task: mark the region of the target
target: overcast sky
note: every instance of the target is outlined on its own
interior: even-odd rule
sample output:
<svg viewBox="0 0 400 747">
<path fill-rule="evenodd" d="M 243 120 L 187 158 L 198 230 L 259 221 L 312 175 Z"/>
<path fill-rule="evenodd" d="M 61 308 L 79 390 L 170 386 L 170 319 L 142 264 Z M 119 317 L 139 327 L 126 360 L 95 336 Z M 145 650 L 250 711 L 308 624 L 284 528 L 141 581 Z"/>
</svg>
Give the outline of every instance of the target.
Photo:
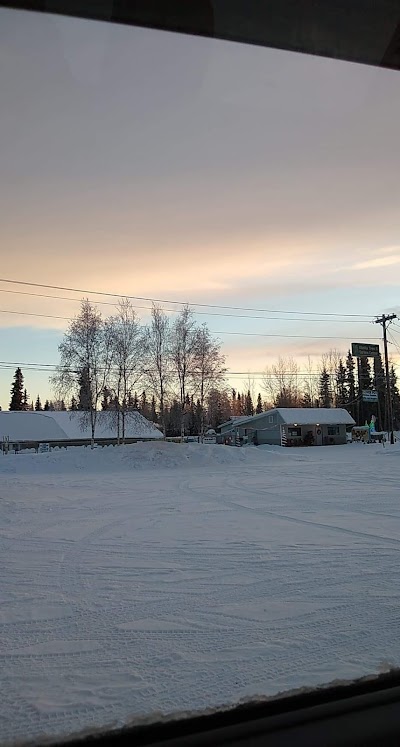
<svg viewBox="0 0 400 747">
<path fill-rule="evenodd" d="M 400 262 L 400 73 L 226 42 L 15 11 L 0 10 L 0 193 L 1 277 L 134 295 L 214 304 L 301 311 L 375 314 L 399 308 Z M 379 327 L 364 323 L 258 320 L 198 316 L 222 337 L 232 371 L 260 371 L 280 354 L 292 353 L 301 360 L 334 346 L 345 352 L 351 340 L 377 336 Z M 2 361 L 55 363 L 65 321 L 0 313 Z M 78 311 L 78 303 L 8 294 L 5 290 L 29 290 L 0 283 L 1 309 L 69 317 Z M 50 394 L 45 374 L 26 373 L 26 384 L 32 396 Z M 272 338 L 230 335 L 225 332 L 339 336 L 348 339 Z M 7 407 L 12 371 L 0 371 L 0 404 Z"/>
</svg>

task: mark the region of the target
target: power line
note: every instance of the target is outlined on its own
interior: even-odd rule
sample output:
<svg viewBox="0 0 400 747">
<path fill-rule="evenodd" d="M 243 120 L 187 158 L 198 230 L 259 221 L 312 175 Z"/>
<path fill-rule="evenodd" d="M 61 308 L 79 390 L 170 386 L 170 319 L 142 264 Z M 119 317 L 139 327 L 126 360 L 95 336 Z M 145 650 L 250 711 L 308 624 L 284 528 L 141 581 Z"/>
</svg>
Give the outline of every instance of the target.
<svg viewBox="0 0 400 747">
<path fill-rule="evenodd" d="M 19 315 L 35 317 L 46 318 L 56 319 L 68 321 L 71 321 L 71 318 L 62 316 L 44 314 L 28 312 L 12 310 L 8 310 L 0 309 L 0 313 Z"/>
<path fill-rule="evenodd" d="M 304 319 L 300 317 L 289 318 L 285 317 L 278 317 L 256 316 L 248 314 L 243 315 L 239 314 L 227 314 L 215 312 L 201 311 L 194 311 L 196 315 L 215 316 L 227 318 L 260 319 L 259 320 L 281 321 L 322 322 L 326 323 L 331 320 L 320 318 L 308 318 Z M 25 291 L 8 290 L 0 288 L 0 293 L 4 293 L 56 300 L 70 301 L 76 303 L 80 303 L 81 299 L 49 294 L 27 292 Z M 345 323 L 349 324 L 362 323 L 372 323 L 371 320 L 363 319 L 358 320 L 346 319 L 331 319 L 336 323 Z M 116 304 L 112 302 L 93 300 L 90 302 L 99 305 L 110 306 L 115 308 Z M 153 307 L 132 304 L 132 308 L 151 311 Z M 181 309 L 171 308 L 167 308 L 163 311 L 175 313 L 180 313 Z M 288 312 L 275 312 L 278 313 L 290 313 Z M 268 314 L 273 312 L 264 312 Z"/>
<path fill-rule="evenodd" d="M 324 335 L 298 335 L 276 334 L 252 333 L 245 333 L 233 331 L 227 331 L 223 332 L 211 331 L 214 335 L 234 335 L 251 336 L 273 338 L 294 338 L 317 339 L 322 339 L 347 340 L 345 341 L 353 340 L 353 337 L 347 337 Z M 363 339 L 368 340 L 377 340 L 381 338 L 376 337 L 363 337 Z"/>
<path fill-rule="evenodd" d="M 97 291 L 46 284 L 10 279 L 0 278 L 0 282 L 5 283 L 63 291 L 92 295 L 100 295 L 108 297 L 119 298 L 183 306 L 186 302 L 172 300 L 121 294 L 102 291 Z M 212 308 L 239 311 L 244 311 L 264 313 L 273 313 L 296 314 L 311 316 L 316 316 L 316 315 L 332 317 L 343 317 L 370 318 L 369 314 L 351 314 L 327 312 L 309 312 L 286 310 L 262 309 L 251 307 L 246 307 L 223 305 L 200 303 L 192 303 L 189 305 L 205 308 Z"/>
<path fill-rule="evenodd" d="M 211 334 L 221 335 L 254 336 L 268 338 L 292 338 L 315 339 L 324 339 L 344 340 L 348 341 L 353 339 L 353 337 L 346 337 L 326 335 L 300 335 L 257 333 L 253 333 L 234 331 L 216 331 L 210 330 Z M 69 317 L 60 316 L 13 310 L 8 310 L 0 309 L 0 313 L 26 316 L 62 320 L 67 321 L 71 321 L 73 320 Z M 365 340 L 375 340 L 380 338 L 374 337 L 364 337 Z"/>
<path fill-rule="evenodd" d="M 59 364 L 16 361 L 0 361 L 0 369 L 12 369 L 15 367 L 24 367 L 25 370 L 32 371 L 44 371 L 50 373 L 54 372 L 59 368 Z M 263 371 L 233 371 L 227 370 L 227 377 L 234 375 L 253 378 L 258 377 L 262 377 L 266 379 L 273 379 L 277 377 L 274 373 Z M 296 378 L 301 376 L 306 377 L 320 377 L 321 371 L 299 371 L 295 373 L 291 371 L 280 371 L 279 374 Z M 78 369 L 62 367 L 64 371 L 75 373 L 79 373 Z M 156 369 L 143 369 L 143 374 L 156 373 Z M 111 372 L 118 371 L 118 368 L 111 366 Z M 331 376 L 335 376 L 335 372 L 326 372 Z M 105 369 L 99 369 L 100 372 Z"/>
</svg>

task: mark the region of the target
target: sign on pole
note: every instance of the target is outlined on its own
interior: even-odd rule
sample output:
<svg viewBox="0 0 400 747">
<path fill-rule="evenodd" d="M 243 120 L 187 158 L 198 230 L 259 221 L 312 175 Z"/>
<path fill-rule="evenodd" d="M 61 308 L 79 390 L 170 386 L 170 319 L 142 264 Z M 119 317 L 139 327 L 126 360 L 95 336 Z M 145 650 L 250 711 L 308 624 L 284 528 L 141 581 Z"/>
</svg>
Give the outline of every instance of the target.
<svg viewBox="0 0 400 747">
<path fill-rule="evenodd" d="M 362 393 L 362 398 L 364 402 L 377 402 L 378 400 L 378 392 L 375 390 L 363 390 Z"/>
<path fill-rule="evenodd" d="M 356 343 L 352 343 L 352 356 L 359 358 L 362 357 L 375 357 L 379 356 L 380 352 L 379 345 L 377 344 Z"/>
</svg>

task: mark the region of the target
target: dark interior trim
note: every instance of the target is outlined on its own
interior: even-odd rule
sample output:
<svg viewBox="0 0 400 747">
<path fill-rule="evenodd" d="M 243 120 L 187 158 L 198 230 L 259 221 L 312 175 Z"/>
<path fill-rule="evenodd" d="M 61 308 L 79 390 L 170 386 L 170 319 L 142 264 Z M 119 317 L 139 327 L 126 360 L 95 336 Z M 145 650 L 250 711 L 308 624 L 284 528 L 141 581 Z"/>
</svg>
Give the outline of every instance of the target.
<svg viewBox="0 0 400 747">
<path fill-rule="evenodd" d="M 5 7 L 66 15 L 89 19 L 211 37 L 249 44 L 253 44 L 396 69 L 400 69 L 400 0 L 1 0 L 0 5 Z"/>
<path fill-rule="evenodd" d="M 119 747 L 150 745 L 154 747 L 202 747 L 206 745 L 266 745 L 273 747 L 308 745 L 306 747 L 335 747 L 339 745 L 398 745 L 400 732 L 400 670 L 395 670 L 387 674 L 362 679 L 354 682 L 309 690 L 303 690 L 198 716 L 184 717 L 179 715 L 154 723 L 134 724 L 118 730 L 79 736 L 66 740 L 70 747 L 80 747 L 84 744 L 95 742 L 95 747 L 105 747 L 111 743 Z M 52 747 L 60 746 L 66 742 L 54 742 Z"/>
</svg>

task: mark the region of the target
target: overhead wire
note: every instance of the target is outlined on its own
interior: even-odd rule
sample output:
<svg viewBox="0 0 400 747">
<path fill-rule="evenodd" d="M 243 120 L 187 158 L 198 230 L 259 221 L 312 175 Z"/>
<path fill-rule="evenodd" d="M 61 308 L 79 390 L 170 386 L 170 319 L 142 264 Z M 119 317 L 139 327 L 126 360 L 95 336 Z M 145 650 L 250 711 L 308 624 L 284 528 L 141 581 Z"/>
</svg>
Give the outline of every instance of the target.
<svg viewBox="0 0 400 747">
<path fill-rule="evenodd" d="M 255 336 L 257 337 L 272 338 L 291 338 L 314 339 L 352 340 L 354 337 L 343 337 L 339 335 L 307 335 L 297 334 L 291 335 L 287 334 L 257 333 L 242 332 L 236 331 L 218 331 L 210 330 L 211 334 L 220 335 Z M 0 313 L 33 317 L 54 319 L 68 321 L 72 321 L 72 318 L 58 315 L 36 313 L 17 310 L 0 309 Z M 365 340 L 376 340 L 381 338 L 375 337 L 367 337 L 363 336 Z"/>
<path fill-rule="evenodd" d="M 218 312 L 200 311 L 194 310 L 195 314 L 207 316 L 215 316 L 227 318 L 257 319 L 271 321 L 287 321 L 291 322 L 295 321 L 306 322 L 322 322 L 326 323 L 331 320 L 322 318 L 278 317 L 256 316 L 248 314 L 226 314 Z M 68 301 L 76 303 L 80 303 L 81 299 L 49 294 L 37 293 L 4 289 L 0 288 L 0 293 L 4 293 L 56 300 Z M 357 320 L 347 319 L 333 319 L 333 323 L 345 323 L 349 324 L 360 323 L 371 323 L 371 321 L 366 319 Z M 91 303 L 98 305 L 110 306 L 115 308 L 116 304 L 112 302 L 91 300 Z M 151 311 L 153 307 L 140 305 L 131 304 L 133 308 L 138 309 Z M 178 313 L 182 312 L 180 308 L 167 308 L 163 310 L 167 312 Z M 288 312 L 275 312 L 278 313 L 290 313 Z M 264 313 L 272 313 L 271 311 Z"/>
<path fill-rule="evenodd" d="M 330 312 L 323 312 L 319 310 L 318 312 L 286 310 L 263 309 L 252 307 L 246 307 L 203 303 L 197 302 L 178 301 L 170 299 L 163 299 L 131 295 L 120 293 L 115 293 L 62 286 L 24 281 L 20 280 L 5 278 L 0 278 L 0 282 L 4 283 L 55 290 L 78 293 L 88 295 L 101 295 L 106 297 L 121 298 L 132 300 L 137 300 L 155 303 L 160 303 L 183 306 L 187 303 L 191 306 L 239 311 L 246 311 L 264 313 L 273 313 L 296 314 L 311 316 L 317 315 L 331 317 L 365 318 L 370 319 L 370 314 Z"/>
</svg>

